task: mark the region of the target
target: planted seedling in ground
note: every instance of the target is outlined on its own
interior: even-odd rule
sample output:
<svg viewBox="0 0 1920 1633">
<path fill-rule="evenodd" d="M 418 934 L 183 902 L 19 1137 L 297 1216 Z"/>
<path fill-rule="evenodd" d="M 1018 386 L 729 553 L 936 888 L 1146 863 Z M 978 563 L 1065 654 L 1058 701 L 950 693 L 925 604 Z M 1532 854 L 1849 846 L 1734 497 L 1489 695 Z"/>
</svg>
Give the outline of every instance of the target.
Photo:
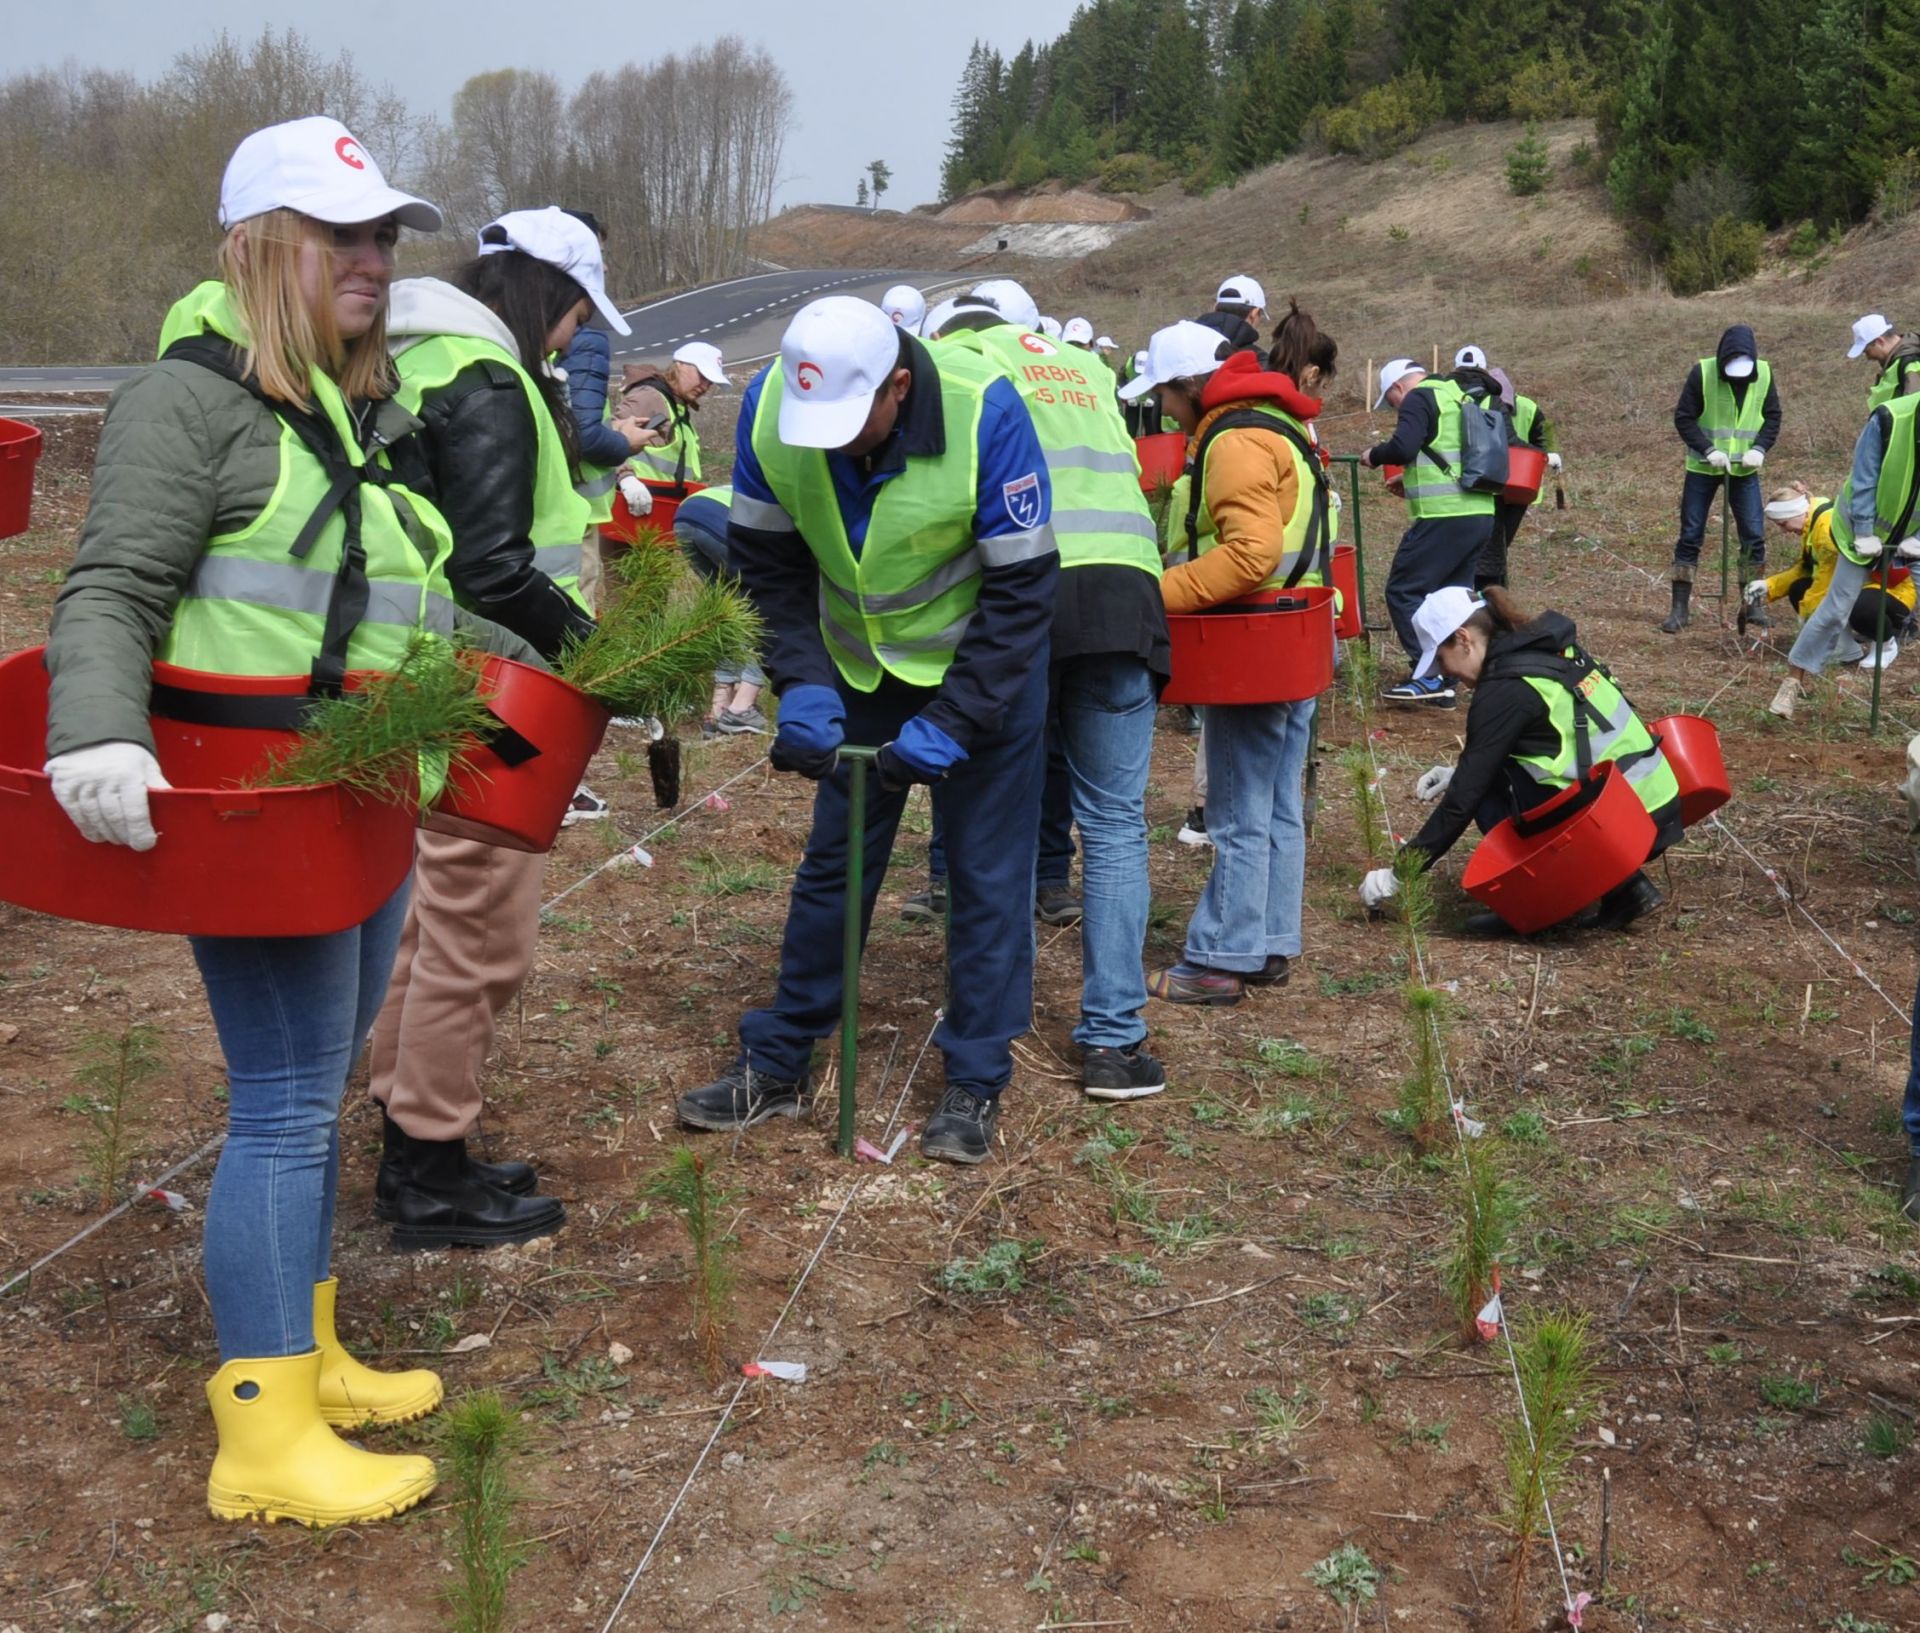
<svg viewBox="0 0 1920 1633">
<path fill-rule="evenodd" d="M 135 1092 L 165 1069 L 157 1050 L 157 1035 L 151 1027 L 136 1025 L 116 1034 L 95 1033 L 83 1041 L 84 1062 L 75 1075 L 87 1093 L 74 1099 L 77 1109 L 83 1110 L 91 1126 L 82 1152 L 89 1185 L 101 1207 L 111 1206 L 126 1188 L 128 1171 L 136 1153 L 140 1117 Z"/>
<path fill-rule="evenodd" d="M 738 1193 L 710 1181 L 704 1159 L 686 1147 L 678 1148 L 642 1189 L 642 1196 L 660 1200 L 682 1220 L 692 1254 L 691 1274 L 694 1328 L 709 1382 L 717 1382 L 724 1369 L 724 1340 L 729 1318 L 733 1280 L 732 1258 L 738 1243 L 722 1226 L 721 1216 L 737 1199 Z"/>
<path fill-rule="evenodd" d="M 1353 791 L 1355 804 L 1355 818 L 1370 863 L 1378 865 L 1385 826 L 1383 807 L 1376 783 L 1371 757 L 1363 746 L 1347 749 L 1341 759 Z"/>
<path fill-rule="evenodd" d="M 1500 1148 L 1492 1138 L 1475 1141 L 1470 1159 L 1464 1152 L 1455 1165 L 1453 1192 L 1453 1246 L 1444 1270 L 1444 1279 L 1463 1338 L 1470 1343 L 1477 1339 L 1476 1317 L 1494 1293 L 1499 1262 L 1505 1251 L 1515 1212 L 1514 1201 L 1503 1176 Z"/>
<path fill-rule="evenodd" d="M 492 1390 L 467 1396 L 443 1413 L 438 1432 L 453 1526 L 455 1580 L 447 1590 L 453 1633 L 502 1633 L 510 1626 L 509 1591 L 512 1575 L 526 1560 L 526 1548 L 513 1537 L 514 1517 L 522 1495 L 512 1464 L 527 1442 L 527 1428 L 518 1411 Z"/>
<path fill-rule="evenodd" d="M 1443 994 L 1434 988 L 1411 982 L 1404 990 L 1404 1010 L 1410 1030 L 1410 1073 L 1402 1082 L 1397 1106 L 1390 1119 L 1424 1156 L 1441 1144 L 1450 1114 L 1444 1058 L 1444 1026 L 1447 1013 Z"/>
<path fill-rule="evenodd" d="M 1516 1339 L 1513 1357 L 1525 1416 L 1517 1413 L 1502 1424 L 1508 1487 L 1504 1518 L 1516 1541 L 1509 1587 L 1509 1621 L 1516 1630 L 1528 1624 L 1523 1610 L 1526 1566 L 1530 1551 L 1541 1535 L 1548 1509 L 1562 1489 L 1576 1440 L 1595 1409 L 1595 1395 L 1587 1316 L 1555 1311 L 1533 1318 Z"/>
</svg>

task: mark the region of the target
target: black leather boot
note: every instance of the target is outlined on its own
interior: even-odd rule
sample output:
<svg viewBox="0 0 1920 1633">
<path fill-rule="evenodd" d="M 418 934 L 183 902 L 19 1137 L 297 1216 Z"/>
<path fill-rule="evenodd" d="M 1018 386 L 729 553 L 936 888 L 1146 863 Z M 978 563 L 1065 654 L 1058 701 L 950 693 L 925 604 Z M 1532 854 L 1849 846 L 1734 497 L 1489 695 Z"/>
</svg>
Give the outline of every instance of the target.
<svg viewBox="0 0 1920 1633">
<path fill-rule="evenodd" d="M 1694 570 L 1691 565 L 1676 562 L 1671 569 L 1671 607 L 1669 615 L 1659 626 L 1664 633 L 1676 634 L 1690 624 L 1690 600 Z"/>
<path fill-rule="evenodd" d="M 514 1195 L 488 1184 L 468 1156 L 464 1140 L 430 1141 L 406 1136 L 397 1183 L 389 1200 L 393 1247 L 407 1251 L 457 1246 L 486 1247 L 527 1240 L 555 1232 L 565 1223 L 565 1210 L 557 1198 Z"/>
<path fill-rule="evenodd" d="M 1602 897 L 1592 923 L 1594 929 L 1621 929 L 1664 904 L 1663 894 L 1644 872 L 1637 872 L 1631 878 Z"/>
<path fill-rule="evenodd" d="M 403 1158 L 408 1136 L 382 1107 L 383 1151 L 377 1174 L 374 1209 L 376 1220 L 391 1221 L 393 1194 L 400 1182 L 404 1165 Z M 515 1196 L 533 1195 L 537 1189 L 537 1174 L 530 1164 L 515 1161 L 490 1163 L 469 1158 L 470 1167 L 485 1183 Z"/>
</svg>

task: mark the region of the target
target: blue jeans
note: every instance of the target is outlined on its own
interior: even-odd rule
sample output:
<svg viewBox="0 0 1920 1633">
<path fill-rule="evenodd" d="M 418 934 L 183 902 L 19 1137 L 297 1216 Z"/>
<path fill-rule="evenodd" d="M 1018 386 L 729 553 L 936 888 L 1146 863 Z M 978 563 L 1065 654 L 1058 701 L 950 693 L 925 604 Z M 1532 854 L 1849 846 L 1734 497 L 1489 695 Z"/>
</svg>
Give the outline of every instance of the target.
<svg viewBox="0 0 1920 1633">
<path fill-rule="evenodd" d="M 1495 516 L 1490 509 L 1487 514 L 1415 520 L 1401 539 L 1390 564 L 1385 591 L 1386 604 L 1395 631 L 1411 661 L 1417 661 L 1421 646 L 1412 624 L 1412 615 L 1430 592 L 1449 585 L 1472 587 L 1481 556 L 1493 535 Z M 1211 828 L 1211 807 L 1209 803 L 1209 832 Z"/>
<path fill-rule="evenodd" d="M 1853 607 L 1872 570 L 1868 564 L 1855 563 L 1843 555 L 1836 561 L 1834 573 L 1826 594 L 1803 625 L 1789 653 L 1790 665 L 1817 675 L 1831 657 L 1859 656 L 1858 644 L 1848 631 Z"/>
<path fill-rule="evenodd" d="M 1296 956 L 1302 951 L 1301 920 L 1305 860 L 1304 775 L 1316 700 L 1297 703 L 1207 707 L 1205 743 L 1208 769 L 1207 828 L 1215 849 L 1213 870 L 1188 927 L 1184 957 L 1188 963 L 1241 974 L 1259 972 L 1269 955 Z"/>
<path fill-rule="evenodd" d="M 303 1354 L 313 1349 L 313 1286 L 330 1275 L 330 1242 L 339 1164 L 339 1114 L 346 1083 L 385 995 L 406 913 L 406 885 L 362 925 L 333 935 L 277 938 L 190 937 L 228 1067 L 228 1130 L 206 1208 L 204 1271 L 222 1361 Z"/>
<path fill-rule="evenodd" d="M 1039 664 L 1026 679 L 999 731 L 975 743 L 968 758 L 932 789 L 952 866 L 949 889 L 949 997 L 933 1039 L 945 1055 L 947 1082 L 985 1098 L 997 1095 L 1011 1077 L 1011 1040 L 1030 1029 L 1034 951 L 1032 908 L 1039 800 L 1044 773 L 1047 673 Z M 846 895 L 849 772 L 845 764 L 819 785 L 807 847 L 793 884 L 774 1001 L 740 1020 L 741 1058 L 776 1079 L 797 1080 L 807 1071 L 815 1040 L 829 1034 L 838 1020 L 842 991 L 842 928 Z M 887 742 L 937 694 L 887 678 L 871 695 L 839 687 L 847 709 L 846 742 L 873 745 Z M 905 802 L 905 793 L 885 791 L 868 773 L 862 911 L 863 946 Z"/>
<path fill-rule="evenodd" d="M 1727 491 L 1727 499 L 1744 560 L 1754 570 L 1764 563 L 1765 543 L 1762 485 L 1757 473 L 1738 477 L 1688 471 L 1685 475 L 1680 505 L 1680 531 L 1674 561 L 1691 565 L 1698 562 L 1714 497 L 1724 484 Z"/>
<path fill-rule="evenodd" d="M 1047 759 L 1039 823 L 1037 865 L 1037 885 L 1068 885 L 1075 851 L 1072 829 L 1075 818 L 1069 772 L 1056 721 L 1050 717 L 1047 728 Z M 928 853 L 930 882 L 942 883 L 948 878 L 943 822 L 936 804 L 932 822 Z"/>
<path fill-rule="evenodd" d="M 1054 672 L 1052 705 L 1055 731 L 1070 789 L 1072 819 L 1079 824 L 1083 848 L 1081 929 L 1083 972 L 1081 1018 L 1072 1035 L 1083 1047 L 1129 1047 L 1145 1039 L 1147 1028 L 1140 1016 L 1147 1000 L 1142 963 L 1150 900 L 1145 794 L 1149 775 L 1157 699 L 1152 675 L 1144 661 L 1132 656 L 1105 654 L 1071 659 Z"/>
</svg>

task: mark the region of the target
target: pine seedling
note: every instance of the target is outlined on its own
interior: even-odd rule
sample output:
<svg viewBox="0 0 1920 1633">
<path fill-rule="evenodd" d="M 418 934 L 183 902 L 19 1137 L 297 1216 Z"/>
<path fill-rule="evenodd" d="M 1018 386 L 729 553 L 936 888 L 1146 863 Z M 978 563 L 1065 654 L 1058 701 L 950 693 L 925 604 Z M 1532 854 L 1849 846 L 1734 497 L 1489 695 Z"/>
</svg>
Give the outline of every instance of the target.
<svg viewBox="0 0 1920 1633">
<path fill-rule="evenodd" d="M 1507 1247 L 1515 1210 L 1512 1194 L 1503 1177 L 1501 1156 L 1497 1141 L 1490 1137 L 1475 1141 L 1471 1161 L 1463 1152 L 1454 1169 L 1454 1243 L 1444 1270 L 1444 1280 L 1464 1339 L 1471 1344 L 1477 1336 L 1476 1318 L 1493 1294 L 1499 1262 Z"/>
<path fill-rule="evenodd" d="M 1385 826 L 1382 803 L 1375 781 L 1371 760 L 1364 747 L 1347 749 L 1340 760 L 1353 789 L 1356 821 L 1370 863 L 1378 865 Z"/>
<path fill-rule="evenodd" d="M 1445 995 L 1435 989 L 1410 982 L 1404 990 L 1404 1007 L 1411 1035 L 1411 1071 L 1401 1084 L 1396 1122 L 1423 1156 L 1440 1144 L 1450 1112 L 1444 1056 Z"/>
<path fill-rule="evenodd" d="M 512 1575 L 527 1560 L 526 1546 L 512 1536 L 514 1518 L 522 1493 L 512 1463 L 529 1436 L 520 1412 L 494 1391 L 467 1395 L 442 1414 L 437 1432 L 454 1526 L 455 1579 L 446 1591 L 453 1633 L 503 1633 L 509 1625 L 509 1589 Z"/>
<path fill-rule="evenodd" d="M 91 1127 L 82 1154 L 90 1187 L 101 1207 L 111 1206 L 126 1189 L 128 1171 L 136 1153 L 140 1120 L 135 1091 L 165 1070 L 157 1049 L 157 1035 L 153 1028 L 135 1024 L 116 1034 L 94 1033 L 83 1042 L 84 1060 L 75 1075 L 86 1092 L 86 1113 Z"/>
<path fill-rule="evenodd" d="M 703 1158 L 684 1146 L 675 1150 L 642 1188 L 642 1197 L 662 1201 L 682 1220 L 692 1252 L 693 1327 L 710 1384 L 718 1382 L 725 1368 L 724 1344 L 729 1318 L 733 1280 L 732 1257 L 739 1243 L 721 1228 L 721 1215 L 737 1200 L 739 1193 L 711 1182 Z"/>
<path fill-rule="evenodd" d="M 1502 1423 L 1502 1435 L 1509 1486 L 1504 1519 L 1516 1539 L 1509 1593 L 1509 1622 L 1516 1630 L 1527 1624 L 1522 1611 L 1526 1562 L 1532 1545 L 1539 1539 L 1548 1507 L 1561 1492 L 1577 1438 L 1595 1410 L 1596 1398 L 1587 1316 L 1563 1311 L 1543 1314 L 1530 1321 L 1515 1341 L 1513 1356 L 1526 1416 L 1515 1415 Z"/>
<path fill-rule="evenodd" d="M 416 635 L 396 669 L 369 677 L 365 685 L 340 697 L 317 701 L 296 741 L 253 779 L 255 785 L 269 788 L 337 784 L 386 802 L 413 804 L 420 799 L 419 761 L 425 759 L 452 765 L 469 750 L 491 721 L 479 686 L 483 654 L 434 638 Z"/>
<path fill-rule="evenodd" d="M 1379 685 L 1378 659 L 1366 638 L 1345 642 L 1343 650 L 1342 689 L 1359 722 L 1364 736 L 1372 721 Z"/>
<path fill-rule="evenodd" d="M 1403 849 L 1396 856 L 1393 864 L 1397 882 L 1395 900 L 1402 929 L 1409 980 L 1423 979 L 1422 942 L 1435 917 L 1434 889 L 1431 878 L 1425 870 L 1427 860 L 1421 852 Z"/>
<path fill-rule="evenodd" d="M 703 706 L 709 697 L 716 667 L 740 664 L 753 656 L 760 637 L 760 621 L 736 583 L 704 581 L 687 572 L 676 550 L 636 547 L 617 559 L 610 570 L 595 631 L 563 652 L 555 669 L 559 676 L 620 716 L 673 721 Z"/>
</svg>

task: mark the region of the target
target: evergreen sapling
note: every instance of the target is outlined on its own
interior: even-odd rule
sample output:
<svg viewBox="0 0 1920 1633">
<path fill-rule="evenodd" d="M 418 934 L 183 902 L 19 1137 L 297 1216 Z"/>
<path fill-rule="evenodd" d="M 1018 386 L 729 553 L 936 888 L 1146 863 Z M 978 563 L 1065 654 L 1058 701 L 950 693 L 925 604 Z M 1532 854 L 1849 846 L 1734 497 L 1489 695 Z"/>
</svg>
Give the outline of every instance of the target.
<svg viewBox="0 0 1920 1633">
<path fill-rule="evenodd" d="M 1540 1537 L 1548 1508 L 1561 1492 L 1579 1434 L 1595 1412 L 1596 1394 L 1587 1315 L 1561 1311 L 1535 1316 L 1515 1340 L 1513 1357 L 1526 1416 L 1516 1413 L 1501 1425 L 1509 1490 L 1503 1519 L 1516 1538 L 1508 1604 L 1509 1624 L 1518 1630 L 1527 1624 L 1523 1603 L 1527 1559 L 1533 1543 Z"/>
<path fill-rule="evenodd" d="M 692 1254 L 693 1327 L 710 1384 L 718 1382 L 725 1368 L 724 1345 L 733 1288 L 732 1257 L 739 1243 L 721 1226 L 721 1215 L 737 1200 L 739 1193 L 711 1182 L 703 1158 L 686 1147 L 677 1148 L 642 1188 L 642 1197 L 661 1200 L 682 1220 Z"/>
</svg>

